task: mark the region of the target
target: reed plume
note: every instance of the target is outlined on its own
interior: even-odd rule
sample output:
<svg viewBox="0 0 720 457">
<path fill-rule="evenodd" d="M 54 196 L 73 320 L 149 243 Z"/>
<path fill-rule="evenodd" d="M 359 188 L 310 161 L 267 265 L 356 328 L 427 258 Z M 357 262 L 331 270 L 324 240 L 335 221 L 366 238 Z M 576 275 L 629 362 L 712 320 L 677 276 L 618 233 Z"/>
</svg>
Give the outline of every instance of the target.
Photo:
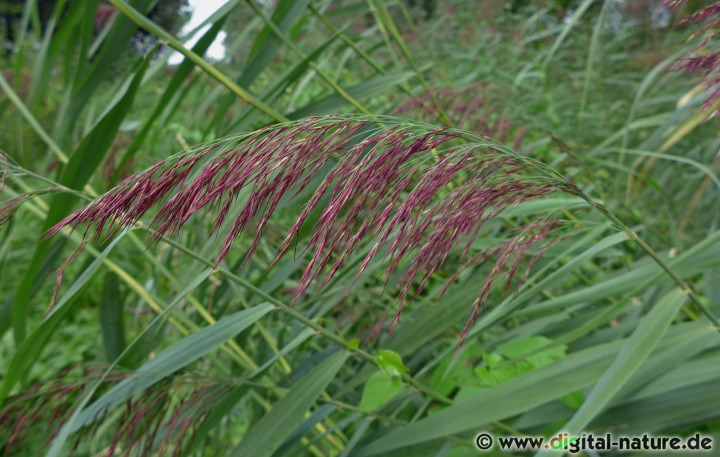
<svg viewBox="0 0 720 457">
<path fill-rule="evenodd" d="M 481 132 L 486 136 L 507 144 L 512 140 L 512 149 L 519 150 L 527 132 L 522 128 L 515 128 L 511 119 L 499 111 L 499 105 L 492 100 L 498 97 L 491 95 L 492 89 L 488 83 L 474 83 L 462 88 L 450 87 L 431 87 L 423 93 L 409 98 L 393 110 L 392 114 L 410 117 L 417 117 L 425 122 L 436 122 L 441 119 L 438 113 L 438 106 L 446 112 L 454 126 L 475 132 Z"/>
<path fill-rule="evenodd" d="M 704 105 L 709 108 L 715 106 L 714 113 L 718 113 L 720 109 L 716 105 L 720 97 L 720 75 L 718 71 L 720 67 L 720 52 L 717 48 L 717 39 L 720 34 L 720 2 L 714 2 L 697 10 L 681 20 L 681 24 L 688 24 L 701 25 L 688 39 L 688 43 L 699 38 L 699 42 L 674 66 L 675 70 L 698 74 L 703 84 L 709 92 Z M 674 8 L 678 8 L 686 4 L 687 0 L 668 1 L 668 5 Z"/>
<path fill-rule="evenodd" d="M 155 239 L 176 234 L 192 216 L 209 210 L 216 218 L 209 235 L 223 235 L 223 242 L 215 260 L 218 264 L 228 255 L 235 241 L 247 228 L 255 234 L 246 259 L 253 255 L 268 221 L 284 198 L 302 208 L 279 246 L 273 265 L 289 251 L 303 228 L 316 218 L 303 250 L 310 256 L 295 289 L 293 303 L 317 281 L 323 288 L 361 245 L 368 249 L 355 272 L 359 276 L 374 258 L 386 259 L 385 279 L 397 272 L 403 272 L 398 291 L 398 308 L 390 329 L 394 328 L 405 303 L 421 294 L 432 274 L 455 252 L 459 253 L 458 265 L 442 292 L 462 271 L 495 257 L 495 263 L 483 285 L 478 290 L 468 326 L 489 295 L 493 281 L 505 274 L 507 292 L 522 260 L 533 246 L 545 239 L 556 220 L 544 216 L 509 233 L 507 239 L 495 247 L 479 252 L 472 247 L 487 222 L 520 203 L 558 191 L 577 192 L 573 185 L 533 161 L 506 148 L 492 140 L 463 131 L 435 127 L 389 117 L 377 120 L 355 116 L 326 116 L 273 126 L 171 157 L 126 180 L 84 208 L 73 213 L 50 230 L 49 236 L 68 226 L 74 229 L 86 223 L 85 234 L 106 238 L 135 223 L 156 205 L 161 205 L 150 224 Z M 321 181 L 308 190 L 313 178 Z"/>
<path fill-rule="evenodd" d="M 193 444 L 195 433 L 205 422 L 211 410 L 228 390 L 236 386 L 227 382 L 203 378 L 188 372 L 167 378 L 125 402 L 124 412 L 111 429 L 109 444 L 103 452 L 96 454 L 111 457 L 115 455 L 186 455 Z M 70 366 L 48 381 L 35 383 L 25 391 L 9 397 L 0 407 L 0 447 L 5 449 L 5 456 L 23 450 L 44 453 L 60 429 L 73 414 L 77 398 L 81 397 L 88 383 L 100 379 L 105 367 L 79 366 Z M 100 420 L 82 429 L 75 440 L 71 454 L 90 436 L 103 434 Z M 114 373 L 104 380 L 107 386 L 113 386 L 126 378 L 126 373 Z"/>
</svg>

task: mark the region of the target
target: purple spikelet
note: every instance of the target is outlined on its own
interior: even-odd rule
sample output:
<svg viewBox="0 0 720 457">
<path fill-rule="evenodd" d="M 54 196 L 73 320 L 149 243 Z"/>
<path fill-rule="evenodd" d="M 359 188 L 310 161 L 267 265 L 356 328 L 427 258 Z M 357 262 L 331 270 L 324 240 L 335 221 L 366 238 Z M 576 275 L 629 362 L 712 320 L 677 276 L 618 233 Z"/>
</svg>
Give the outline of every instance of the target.
<svg viewBox="0 0 720 457">
<path fill-rule="evenodd" d="M 119 419 L 106 416 L 105 421 L 117 419 L 117 424 L 109 429 L 111 433 L 99 434 L 98 430 L 103 421 L 99 420 L 81 430 L 76 440 L 76 446 L 86 437 L 92 435 L 101 442 L 108 441 L 105 453 L 108 457 L 116 455 L 186 455 L 194 440 L 196 431 L 203 425 L 211 409 L 223 400 L 223 395 L 235 385 L 222 381 L 209 379 L 188 373 L 182 373 L 148 388 L 125 403 L 125 411 Z M 82 394 L 88 383 L 98 380 L 104 371 L 104 367 L 83 367 L 73 366 L 64 370 L 49 381 L 37 383 L 24 392 L 9 397 L 0 407 L 0 441 L 4 446 L 6 455 L 12 455 L 21 450 L 45 451 L 74 410 L 73 405 Z M 125 378 L 126 374 L 112 373 L 104 381 L 109 385 L 114 385 Z"/>
<path fill-rule="evenodd" d="M 293 247 L 302 227 L 308 227 L 311 213 L 315 221 L 303 247 L 309 258 L 295 288 L 293 303 L 305 294 L 314 282 L 324 288 L 354 252 L 365 253 L 355 273 L 358 277 L 373 260 L 386 261 L 385 278 L 402 271 L 398 295 L 398 309 L 390 329 L 395 327 L 404 304 L 421 294 L 431 276 L 452 256 L 459 255 L 457 274 L 491 257 L 498 259 L 474 305 L 472 316 L 487 299 L 492 281 L 507 271 L 506 292 L 521 260 L 531 247 L 545 238 L 554 222 L 543 218 L 510 234 L 508 241 L 485 253 L 475 254 L 473 245 L 487 222 L 520 203 L 558 191 L 576 193 L 576 189 L 561 178 L 537 171 L 541 166 L 485 138 L 455 130 L 434 128 L 383 117 L 381 127 L 364 118 L 334 116 L 313 118 L 264 129 L 227 142 L 168 159 L 128 179 L 86 207 L 77 211 L 48 231 L 50 236 L 68 225 L 74 229 L 84 223 L 97 239 L 103 234 L 109 236 L 141 219 L 154 205 L 161 205 L 151 224 L 154 238 L 176 234 L 193 215 L 210 210 L 217 218 L 209 233 L 225 237 L 215 262 L 219 263 L 228 255 L 236 239 L 248 228 L 254 236 L 246 260 L 255 252 L 264 229 L 284 197 L 296 200 L 299 215 L 280 243 L 274 265 Z M 312 179 L 322 178 L 312 192 L 304 192 Z"/>
<path fill-rule="evenodd" d="M 59 373 L 51 380 L 34 384 L 28 390 L 8 397 L 0 407 L 0 440 L 4 445 L 5 451 L 4 455 L 14 455 L 15 451 L 31 449 L 28 444 L 39 449 L 46 449 L 65 421 L 69 418 L 73 411 L 72 404 L 82 392 L 88 379 L 96 379 L 100 376 L 92 373 L 94 369 L 81 367 L 82 377 L 77 378 L 77 366 L 70 366 Z M 106 382 L 114 383 L 121 379 L 123 375 L 112 375 Z"/>
<path fill-rule="evenodd" d="M 52 187 L 20 195 L 5 201 L 0 201 L 0 228 L 7 224 L 16 212 L 24 203 L 33 198 L 44 194 L 64 192 L 65 189 L 56 187 Z M 0 197 L 3 193 L 3 183 L 0 181 Z"/>
<path fill-rule="evenodd" d="M 705 102 L 706 109 L 714 106 L 720 99 L 720 75 L 718 71 L 720 67 L 720 51 L 717 50 L 716 41 L 720 33 L 720 2 L 715 2 L 683 18 L 681 23 L 700 25 L 700 28 L 689 37 L 687 41 L 692 41 L 701 36 L 699 41 L 688 54 L 681 59 L 673 68 L 680 71 L 698 74 L 705 87 L 711 91 Z M 667 1 L 668 7 L 679 8 L 685 4 L 688 0 Z M 720 113 L 720 108 L 716 108 L 713 113 Z"/>
<path fill-rule="evenodd" d="M 438 111 L 438 105 L 446 112 L 454 126 L 482 134 L 501 142 L 513 141 L 513 149 L 519 149 L 527 132 L 521 128 L 513 129 L 513 123 L 508 117 L 501 113 L 497 113 L 499 107 L 493 102 L 494 96 L 488 83 L 474 83 L 463 88 L 446 87 L 442 88 L 430 87 L 426 92 L 410 98 L 394 110 L 392 114 L 399 115 L 417 117 L 423 121 L 432 123 L 441 120 Z"/>
<path fill-rule="evenodd" d="M 0 203 L 0 228 L 7 224 L 11 218 L 23 202 L 24 202 L 31 197 L 28 195 L 22 195 Z"/>
</svg>

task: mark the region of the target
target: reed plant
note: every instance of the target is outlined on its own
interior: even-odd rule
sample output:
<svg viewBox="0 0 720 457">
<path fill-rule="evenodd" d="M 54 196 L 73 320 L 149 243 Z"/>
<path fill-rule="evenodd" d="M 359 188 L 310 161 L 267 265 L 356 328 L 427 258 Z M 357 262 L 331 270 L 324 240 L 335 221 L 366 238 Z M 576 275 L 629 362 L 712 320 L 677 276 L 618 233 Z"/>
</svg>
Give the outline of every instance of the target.
<svg viewBox="0 0 720 457">
<path fill-rule="evenodd" d="M 502 9 L 487 19 L 474 1 L 439 4 L 431 17 L 418 16 L 401 1 L 229 1 L 210 16 L 193 47 L 147 18 L 156 2 L 110 0 L 115 14 L 98 28 L 94 12 L 99 2 L 59 2 L 46 24 L 39 24 L 39 3 L 28 0 L 17 24 L 14 53 L 5 59 L 0 85 L 6 128 L 0 135 L 2 186 L 0 209 L 0 367 L 0 448 L 9 455 L 476 455 L 475 437 L 482 431 L 511 436 L 598 433 L 716 436 L 720 415 L 718 274 L 720 267 L 716 121 L 717 99 L 714 55 L 716 4 L 692 14 L 690 3 L 676 2 L 678 20 L 660 36 L 631 26 L 610 30 L 606 25 L 611 1 L 584 0 L 557 22 L 555 6 L 528 5 L 521 15 Z M 204 54 L 224 29 L 233 64 L 209 61 Z M 159 40 L 145 55 L 130 51 L 128 44 L 139 28 Z M 180 52 L 183 62 L 168 68 L 169 50 Z"/>
</svg>

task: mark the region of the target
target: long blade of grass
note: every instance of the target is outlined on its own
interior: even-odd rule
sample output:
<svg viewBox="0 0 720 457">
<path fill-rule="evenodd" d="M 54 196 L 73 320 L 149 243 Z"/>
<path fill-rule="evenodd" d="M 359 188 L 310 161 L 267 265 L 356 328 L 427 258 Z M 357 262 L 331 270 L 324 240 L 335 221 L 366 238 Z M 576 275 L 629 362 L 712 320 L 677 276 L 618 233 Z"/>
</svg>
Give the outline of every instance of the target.
<svg viewBox="0 0 720 457">
<path fill-rule="evenodd" d="M 657 345 L 676 316 L 678 311 L 687 297 L 687 293 L 679 289 L 675 289 L 663 297 L 640 323 L 631 336 L 625 343 L 618 356 L 596 384 L 580 408 L 562 430 L 575 437 L 610 403 L 615 395 L 639 368 Z M 537 455 L 543 455 L 548 454 L 541 452 Z"/>
<path fill-rule="evenodd" d="M 542 64 L 543 71 L 545 71 L 559 49 L 572 29 L 576 26 L 583 15 L 592 5 L 595 0 L 584 0 L 582 4 L 577 8 L 569 19 L 565 23 L 561 31 L 546 56 Z"/>
<path fill-rule="evenodd" d="M 236 84 L 242 87 L 249 87 L 263 72 L 281 49 L 281 40 L 272 31 L 268 24 L 257 34 L 250 51 L 249 60 L 245 65 L 242 72 L 236 80 Z M 296 25 L 307 3 L 307 0 L 298 1 L 288 0 L 281 0 L 277 5 L 270 19 L 282 34 L 289 32 L 292 27 Z M 224 98 L 219 102 L 219 106 L 211 125 L 218 125 L 234 100 L 234 96 Z"/>
<path fill-rule="evenodd" d="M 264 304 L 256 307 L 229 315 L 206 327 L 182 339 L 155 357 L 111 389 L 105 394 L 82 411 L 75 422 L 70 424 L 69 430 L 72 432 L 95 421 L 116 406 L 159 381 L 183 368 L 219 346 L 223 343 L 246 329 L 274 308 L 268 304 Z"/>
<path fill-rule="evenodd" d="M 310 60 L 309 65 L 317 74 L 322 79 L 341 97 L 354 107 L 361 113 L 370 114 L 369 110 L 346 90 L 341 87 L 337 81 L 318 65 Z M 257 16 L 261 18 L 271 29 L 276 36 L 294 53 L 301 59 L 307 59 L 306 54 L 289 39 L 286 34 L 281 31 L 270 18 L 268 18 L 254 0 L 245 0 Z"/>
<path fill-rule="evenodd" d="M 581 110 L 584 111 L 586 107 L 588 99 L 595 62 L 600 45 L 600 36 L 605 26 L 605 20 L 610 3 L 610 0 L 604 0 L 603 5 L 594 25 L 585 70 L 582 96 L 581 101 Z"/>
<path fill-rule="evenodd" d="M 352 97 L 356 99 L 366 99 L 381 93 L 406 81 L 413 76 L 413 72 L 403 72 L 374 78 L 347 89 L 347 93 Z M 309 103 L 301 108 L 289 114 L 288 118 L 292 120 L 300 119 L 314 115 L 320 115 L 338 112 L 343 106 L 349 103 L 345 98 L 338 94 L 331 94 L 319 100 Z"/>
<path fill-rule="evenodd" d="M 111 362 L 119 357 L 126 347 L 125 336 L 125 329 L 123 319 L 123 301 L 116 274 L 109 272 L 105 275 L 103 286 L 103 291 L 99 307 L 99 314 L 100 328 L 102 335 L 106 356 L 109 362 Z"/>
<path fill-rule="evenodd" d="M 338 32 L 311 52 L 307 57 L 294 65 L 283 74 L 262 93 L 262 100 L 272 104 L 282 96 L 285 90 L 295 83 L 308 71 L 310 62 L 314 61 L 324 53 L 337 39 L 341 34 Z M 246 129 L 255 119 L 258 114 L 256 110 L 252 109 L 245 109 L 231 125 L 224 130 L 225 135 L 231 132 Z M 214 126 L 215 122 L 209 125 Z"/>
<path fill-rule="evenodd" d="M 318 365 L 295 385 L 290 390 L 283 398 L 274 405 L 271 410 L 249 429 L 240 445 L 234 449 L 231 455 L 236 456 L 270 457 L 274 451 L 280 447 L 296 426 L 300 424 L 307 411 L 340 370 L 349 356 L 348 351 L 340 350 Z"/>
<path fill-rule="evenodd" d="M 249 103 L 278 122 L 286 122 L 288 119 L 280 113 L 263 102 L 250 93 L 233 82 L 226 76 L 194 52 L 188 49 L 177 39 L 150 20 L 145 17 L 141 13 L 126 2 L 122 0 L 108 0 L 115 6 L 132 20 L 155 35 L 162 40 L 166 41 L 168 45 L 182 54 L 223 85 L 240 98 Z"/>
<path fill-rule="evenodd" d="M 80 29 L 83 38 L 82 47 L 74 81 L 69 89 L 67 102 L 59 114 L 54 133 L 54 139 L 64 145 L 81 112 L 89 105 L 90 99 L 96 92 L 111 70 L 118 56 L 125 52 L 132 36 L 138 27 L 125 17 L 117 17 L 100 50 L 96 55 L 89 55 L 90 43 L 94 29 L 98 0 L 93 0 L 82 4 L 74 4 L 73 7 L 82 9 L 85 14 Z M 154 0 L 136 0 L 132 3 L 142 11 L 149 11 Z"/>
<path fill-rule="evenodd" d="M 123 155 L 117 166 L 113 177 L 111 183 L 115 182 L 120 174 L 135 155 L 141 146 L 153 127 L 157 118 L 161 115 L 177 92 L 185 79 L 190 75 L 195 65 L 191 60 L 185 58 L 175 71 L 171 80 L 167 85 L 154 110 L 150 116 L 146 121 L 142 129 L 134 139 Z M 214 23 L 210 28 L 198 41 L 192 49 L 192 51 L 201 56 L 206 52 L 224 26 L 227 16 L 224 16 Z"/>
<path fill-rule="evenodd" d="M 151 54 L 141 64 L 135 73 L 126 83 L 125 87 L 118 94 L 114 103 L 98 123 L 83 140 L 71 156 L 60 180 L 60 185 L 76 190 L 82 190 L 96 170 L 112 143 L 122 123 L 133 104 L 144 75 L 152 58 Z M 33 296 L 34 285 L 43 279 L 43 265 L 52 265 L 57 258 L 59 249 L 50 254 L 51 241 L 41 240 L 37 245 L 29 266 L 13 298 L 13 327 L 16 341 L 21 343 L 25 336 L 28 316 Z M 43 233 L 71 212 L 75 197 L 67 194 L 58 194 L 53 198 L 41 233 Z M 45 276 L 49 271 L 45 269 Z"/>
</svg>

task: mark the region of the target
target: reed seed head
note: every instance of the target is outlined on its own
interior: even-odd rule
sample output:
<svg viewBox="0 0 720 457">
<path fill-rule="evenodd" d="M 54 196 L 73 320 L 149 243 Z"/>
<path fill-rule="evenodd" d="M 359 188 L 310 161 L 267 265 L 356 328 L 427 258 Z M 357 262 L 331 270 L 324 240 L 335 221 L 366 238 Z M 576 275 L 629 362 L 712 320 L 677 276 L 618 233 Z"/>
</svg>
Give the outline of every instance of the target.
<svg viewBox="0 0 720 457">
<path fill-rule="evenodd" d="M 403 272 L 398 292 L 398 312 L 390 328 L 394 328 L 405 303 L 421 294 L 431 277 L 455 252 L 461 259 L 451 282 L 463 271 L 493 257 L 497 260 L 474 303 L 472 317 L 487 299 L 493 280 L 506 273 L 506 292 L 524 256 L 536 244 L 546 238 L 555 220 L 544 217 L 509 234 L 507 241 L 479 255 L 474 245 L 486 223 L 518 204 L 559 190 L 573 192 L 575 188 L 559 177 L 538 172 L 539 165 L 484 137 L 468 136 L 460 131 L 383 118 L 376 122 L 364 117 L 331 116 L 311 118 L 268 128 L 167 159 L 130 178 L 84 208 L 77 211 L 48 231 L 51 236 L 67 225 L 74 229 L 83 224 L 94 237 L 109 236 L 141 219 L 155 204 L 160 206 L 150 225 L 155 239 L 177 234 L 193 215 L 210 210 L 216 218 L 209 234 L 224 237 L 215 263 L 219 264 L 229 253 L 235 241 L 247 228 L 254 236 L 246 258 L 252 257 L 271 216 L 286 199 L 300 208 L 296 219 L 280 243 L 274 265 L 294 246 L 304 226 L 313 225 L 303 245 L 309 257 L 294 293 L 293 303 L 306 293 L 313 282 L 325 287 L 354 253 L 363 256 L 355 272 L 357 278 L 373 260 L 385 260 L 385 279 L 397 272 Z"/>
</svg>

